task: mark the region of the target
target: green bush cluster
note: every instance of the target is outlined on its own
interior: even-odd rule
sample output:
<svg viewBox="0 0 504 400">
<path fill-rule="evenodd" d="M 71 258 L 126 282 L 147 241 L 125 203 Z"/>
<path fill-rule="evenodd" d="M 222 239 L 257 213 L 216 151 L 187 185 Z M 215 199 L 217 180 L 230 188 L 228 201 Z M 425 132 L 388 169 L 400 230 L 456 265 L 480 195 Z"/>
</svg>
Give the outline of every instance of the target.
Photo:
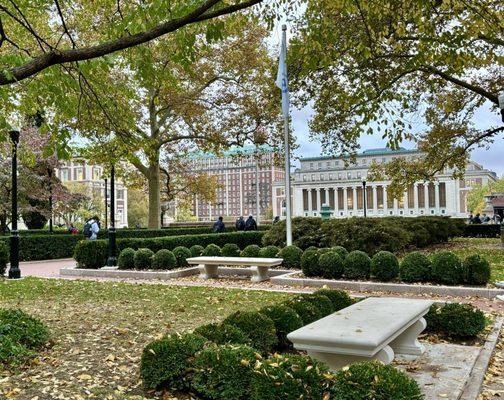
<svg viewBox="0 0 504 400">
<path fill-rule="evenodd" d="M 123 250 L 120 253 L 117 261 L 118 267 L 119 269 L 124 270 L 134 269 L 135 268 L 134 261 L 135 254 L 135 250 L 131 248 L 127 248 Z"/>
<path fill-rule="evenodd" d="M 134 265 L 135 269 L 142 270 L 150 269 L 152 267 L 152 263 L 154 255 L 153 251 L 147 248 L 140 248 L 135 252 L 134 259 Z"/>
<path fill-rule="evenodd" d="M 439 333 L 449 336 L 463 338 L 467 338 L 474 337 L 485 329 L 486 321 L 484 314 L 482 311 L 468 304 L 452 303 L 441 306 L 436 304 L 431 307 L 425 318 L 427 322 L 427 326 L 426 330 L 430 332 Z"/>
<path fill-rule="evenodd" d="M 268 317 L 259 312 L 249 311 L 237 311 L 226 318 L 222 323 L 234 326 L 241 330 L 248 338 L 252 347 L 262 353 L 268 353 L 277 345 L 278 341 L 276 334 L 275 325 L 273 321 Z"/>
<path fill-rule="evenodd" d="M 478 254 L 474 254 L 467 257 L 463 262 L 462 268 L 464 275 L 464 282 L 473 285 L 482 285 L 486 284 L 490 280 L 491 270 L 489 262 Z"/>
<path fill-rule="evenodd" d="M 411 252 L 406 255 L 403 259 L 400 265 L 400 276 L 402 281 L 407 282 L 424 282 L 430 280 L 431 276 L 431 263 L 427 256 L 419 252 Z"/>
<path fill-rule="evenodd" d="M 259 257 L 260 247 L 259 245 L 253 244 L 254 245 L 249 245 L 244 248 L 241 253 L 241 257 Z"/>
<path fill-rule="evenodd" d="M 276 258 L 280 250 L 277 246 L 273 246 L 271 245 L 269 246 L 263 247 L 259 252 L 259 257 L 264 258 Z"/>
<path fill-rule="evenodd" d="M 303 294 L 298 297 L 303 301 L 310 303 L 316 307 L 320 313 L 322 317 L 324 317 L 334 312 L 334 308 L 331 300 L 326 296 L 322 294 L 318 293 L 311 294 Z"/>
<path fill-rule="evenodd" d="M 285 305 L 272 305 L 261 309 L 260 313 L 266 316 L 272 320 L 275 326 L 279 349 L 283 349 L 292 347 L 292 343 L 287 338 L 287 334 L 302 327 L 304 322 L 294 309 Z"/>
<path fill-rule="evenodd" d="M 151 265 L 152 269 L 159 270 L 169 270 L 177 268 L 177 260 L 173 252 L 166 249 L 162 249 L 153 255 Z M 140 248 L 137 252 L 141 251 Z"/>
<path fill-rule="evenodd" d="M 192 253 L 191 252 L 187 247 L 181 246 L 177 246 L 173 251 L 173 255 L 175 256 L 177 264 L 177 267 L 182 268 L 187 267 L 188 265 L 187 259 L 192 257 Z"/>
<path fill-rule="evenodd" d="M 364 252 L 359 250 L 355 250 L 350 252 L 343 262 L 344 277 L 350 279 L 369 279 L 371 270 L 371 260 L 369 256 Z"/>
<path fill-rule="evenodd" d="M 210 244 L 206 246 L 202 254 L 202 256 L 213 257 L 217 257 L 221 256 L 221 249 L 218 245 L 212 244 Z"/>
<path fill-rule="evenodd" d="M 250 342 L 246 334 L 238 328 L 232 325 L 220 323 L 212 323 L 210 324 L 202 325 L 194 330 L 194 334 L 196 334 L 204 337 L 210 341 L 216 344 L 222 345 L 227 344 L 246 344 Z"/>
<path fill-rule="evenodd" d="M 397 278 L 399 274 L 399 263 L 397 258 L 394 254 L 387 251 L 380 251 L 373 256 L 371 260 L 371 275 L 378 280 L 383 281 L 390 281 Z"/>
<path fill-rule="evenodd" d="M 9 260 L 10 255 L 9 254 L 9 249 L 7 245 L 4 242 L 0 241 L 0 276 L 2 276 L 5 274 Z"/>
<path fill-rule="evenodd" d="M 343 274 L 343 260 L 339 253 L 332 249 L 328 252 L 324 253 L 320 255 L 318 262 L 322 277 L 326 279 L 340 279 Z"/>
<path fill-rule="evenodd" d="M 301 260 L 303 252 L 299 247 L 292 245 L 282 248 L 279 252 L 278 257 L 283 259 L 283 267 L 289 269 L 297 269 L 301 268 Z"/>
<path fill-rule="evenodd" d="M 191 256 L 194 257 L 198 257 L 202 255 L 204 250 L 204 247 L 200 245 L 194 245 L 190 247 Z"/>
<path fill-rule="evenodd" d="M 301 260 L 301 268 L 305 276 L 310 277 L 321 276 L 321 271 L 319 267 L 319 258 L 320 254 L 318 249 L 314 248 L 307 248 L 303 253 Z"/>
<path fill-rule="evenodd" d="M 461 283 L 463 282 L 464 275 L 461 261 L 457 255 L 449 251 L 443 251 L 433 255 L 431 265 L 431 274 L 433 281 L 451 285 Z"/>
<path fill-rule="evenodd" d="M 222 256 L 229 257 L 239 257 L 241 252 L 239 246 L 233 243 L 226 243 L 222 248 Z"/>
<path fill-rule="evenodd" d="M 338 311 L 344 308 L 351 306 L 353 302 L 347 292 L 341 290 L 321 289 L 314 293 L 317 294 L 323 295 L 329 298 L 332 303 L 334 311 Z"/>
</svg>

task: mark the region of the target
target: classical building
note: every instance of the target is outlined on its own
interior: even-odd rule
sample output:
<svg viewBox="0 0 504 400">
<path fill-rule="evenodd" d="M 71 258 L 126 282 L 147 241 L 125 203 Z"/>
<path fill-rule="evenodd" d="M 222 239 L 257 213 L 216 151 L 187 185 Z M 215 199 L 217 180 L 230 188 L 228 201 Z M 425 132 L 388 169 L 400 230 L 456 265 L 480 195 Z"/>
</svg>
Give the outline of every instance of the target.
<svg viewBox="0 0 504 400">
<path fill-rule="evenodd" d="M 293 174 L 292 187 L 293 216 L 319 216 L 323 204 L 328 204 L 334 217 L 364 216 L 364 198 L 365 198 L 367 215 L 371 217 L 390 216 L 400 216 L 443 215 L 461 217 L 466 217 L 471 210 L 467 210 L 466 199 L 467 194 L 474 185 L 484 185 L 497 179 L 495 173 L 472 161 L 468 161 L 464 179 L 454 179 L 450 170 L 437 174 L 433 182 L 417 182 L 408 188 L 402 199 L 395 199 L 387 195 L 387 188 L 389 181 L 366 182 L 368 171 L 372 163 L 386 163 L 397 157 L 404 157 L 411 160 L 422 156 L 421 152 L 415 149 L 409 150 L 402 148 L 395 150 L 383 148 L 367 150 L 357 155 L 355 163 L 347 166 L 342 158 L 325 157 L 301 158 L 299 167 Z M 273 186 L 273 214 L 278 215 L 285 215 L 284 204 L 284 182 L 275 182 Z"/>
<path fill-rule="evenodd" d="M 107 192 L 105 195 L 105 183 L 103 173 L 103 167 L 99 165 L 93 165 L 82 159 L 77 158 L 69 161 L 63 162 L 61 168 L 56 170 L 56 175 L 61 181 L 63 185 L 72 186 L 67 183 L 77 183 L 88 187 L 92 191 L 98 194 L 104 203 L 104 197 L 106 194 L 108 201 L 108 207 L 110 207 L 110 179 L 107 185 Z M 115 187 L 115 213 L 116 217 L 115 222 L 117 228 L 128 227 L 128 212 L 127 189 L 121 181 L 116 178 Z M 100 218 L 104 221 L 106 216 L 102 215 Z M 107 216 L 107 220 L 110 215 L 110 209 Z"/>
<path fill-rule="evenodd" d="M 217 178 L 216 201 L 211 204 L 202 201 L 195 195 L 193 202 L 193 211 L 198 220 L 212 220 L 220 216 L 234 219 L 239 216 L 257 215 L 257 198 L 259 202 L 260 218 L 268 216 L 272 208 L 272 183 L 284 179 L 285 174 L 281 166 L 276 165 L 275 161 L 276 157 L 274 150 L 268 146 L 260 146 L 258 151 L 255 146 L 245 146 L 243 147 L 234 147 L 218 155 L 206 153 L 194 153 L 190 159 L 190 171 L 196 173 L 206 173 Z"/>
</svg>

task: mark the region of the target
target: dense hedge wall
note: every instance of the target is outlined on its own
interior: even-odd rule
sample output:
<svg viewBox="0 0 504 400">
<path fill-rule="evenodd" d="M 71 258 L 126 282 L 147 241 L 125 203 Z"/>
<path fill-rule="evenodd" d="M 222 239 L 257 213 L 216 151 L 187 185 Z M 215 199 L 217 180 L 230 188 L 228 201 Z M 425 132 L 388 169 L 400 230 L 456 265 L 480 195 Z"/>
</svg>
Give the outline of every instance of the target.
<svg viewBox="0 0 504 400">
<path fill-rule="evenodd" d="M 463 235 L 466 237 L 476 237 L 493 238 L 500 237 L 501 233 L 501 225 L 497 224 L 465 224 Z"/>
<path fill-rule="evenodd" d="M 20 236 L 19 255 L 20 261 L 28 261 L 52 259 L 68 258 L 72 258 L 76 244 L 84 238 L 80 235 L 32 235 L 28 236 Z M 0 238 L 3 241 L 9 246 L 10 242 L 9 237 L 5 236 Z"/>
<path fill-rule="evenodd" d="M 118 253 L 127 247 L 135 249 L 142 248 L 148 248 L 155 252 L 164 249 L 173 250 L 175 247 L 182 246 L 189 248 L 194 245 L 206 246 L 210 244 L 215 244 L 221 247 L 228 243 L 232 243 L 237 244 L 241 249 L 251 244 L 260 244 L 264 233 L 260 231 L 254 231 L 250 232 L 237 232 L 216 234 L 188 235 L 143 239 L 123 238 L 117 240 L 117 245 Z M 98 240 L 94 241 L 81 241 L 75 249 L 74 257 L 81 268 L 99 268 L 105 265 L 107 254 L 107 240 Z"/>
</svg>

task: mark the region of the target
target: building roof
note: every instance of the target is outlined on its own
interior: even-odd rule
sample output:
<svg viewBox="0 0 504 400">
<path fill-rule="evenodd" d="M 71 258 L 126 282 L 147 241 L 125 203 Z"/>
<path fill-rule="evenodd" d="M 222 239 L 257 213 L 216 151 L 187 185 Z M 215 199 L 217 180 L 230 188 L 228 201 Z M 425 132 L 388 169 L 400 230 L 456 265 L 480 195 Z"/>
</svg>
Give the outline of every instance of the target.
<svg viewBox="0 0 504 400">
<path fill-rule="evenodd" d="M 272 153 L 276 151 L 272 146 L 265 144 L 256 147 L 255 145 L 234 146 L 218 154 L 210 152 L 197 151 L 190 153 L 188 157 L 189 159 L 210 158 L 228 157 L 235 156 L 241 156 L 252 155 L 258 151 L 262 153 Z"/>
<path fill-rule="evenodd" d="M 397 149 L 393 149 L 385 147 L 386 148 L 376 148 L 364 150 L 363 152 L 357 154 L 357 157 L 361 156 L 376 156 L 383 155 L 404 154 L 417 153 L 420 151 L 417 149 L 407 149 L 400 147 Z M 333 156 L 332 155 L 330 156 L 324 156 L 312 157 L 300 158 L 300 161 L 312 161 L 332 159 L 339 158 L 347 158 L 350 156 L 346 155 L 342 157 Z"/>
</svg>

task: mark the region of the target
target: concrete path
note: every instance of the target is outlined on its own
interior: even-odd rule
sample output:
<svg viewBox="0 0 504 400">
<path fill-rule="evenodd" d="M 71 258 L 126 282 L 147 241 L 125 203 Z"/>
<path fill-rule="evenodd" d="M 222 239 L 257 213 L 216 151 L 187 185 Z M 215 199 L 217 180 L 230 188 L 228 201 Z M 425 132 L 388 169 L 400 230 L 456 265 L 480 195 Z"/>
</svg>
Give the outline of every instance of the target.
<svg viewBox="0 0 504 400">
<path fill-rule="evenodd" d="M 60 277 L 59 269 L 66 267 L 71 267 L 76 265 L 75 259 L 59 259 L 55 260 L 32 261 L 28 262 L 20 262 L 21 277 L 32 276 L 46 278 L 53 278 Z"/>
</svg>

